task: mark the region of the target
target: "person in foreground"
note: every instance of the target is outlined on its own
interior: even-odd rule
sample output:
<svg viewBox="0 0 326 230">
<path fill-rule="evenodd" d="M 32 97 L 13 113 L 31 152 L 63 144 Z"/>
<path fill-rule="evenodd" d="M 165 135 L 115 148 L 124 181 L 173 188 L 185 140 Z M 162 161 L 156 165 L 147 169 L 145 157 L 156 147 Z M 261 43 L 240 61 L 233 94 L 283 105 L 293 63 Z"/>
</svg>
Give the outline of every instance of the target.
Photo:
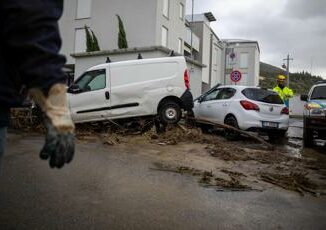
<svg viewBox="0 0 326 230">
<path fill-rule="evenodd" d="M 49 160 L 50 168 L 60 168 L 73 159 L 74 153 L 74 125 L 71 118 L 67 104 L 66 87 L 66 78 L 62 68 L 65 63 L 65 57 L 58 54 L 61 46 L 61 40 L 58 27 L 58 21 L 61 16 L 63 9 L 63 0 L 1 0 L 0 3 L 0 171 L 4 152 L 5 138 L 6 130 L 9 124 L 10 108 L 15 107 L 19 107 L 24 99 L 27 91 L 35 103 L 41 108 L 43 115 L 43 119 L 46 130 L 45 144 L 40 153 L 40 159 Z"/>
</svg>

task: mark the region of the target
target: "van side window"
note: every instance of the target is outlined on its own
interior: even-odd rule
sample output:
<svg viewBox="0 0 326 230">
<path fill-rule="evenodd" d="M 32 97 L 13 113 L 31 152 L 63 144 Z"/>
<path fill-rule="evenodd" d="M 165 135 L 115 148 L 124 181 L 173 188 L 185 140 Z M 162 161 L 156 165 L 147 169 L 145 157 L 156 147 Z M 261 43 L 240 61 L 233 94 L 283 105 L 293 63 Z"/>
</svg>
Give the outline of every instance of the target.
<svg viewBox="0 0 326 230">
<path fill-rule="evenodd" d="M 79 89 L 80 89 L 84 92 L 89 91 L 93 91 L 103 89 L 106 87 L 106 76 L 104 68 L 103 70 L 99 70 L 91 71 L 85 73 L 77 80 L 75 84 L 78 85 Z"/>
</svg>

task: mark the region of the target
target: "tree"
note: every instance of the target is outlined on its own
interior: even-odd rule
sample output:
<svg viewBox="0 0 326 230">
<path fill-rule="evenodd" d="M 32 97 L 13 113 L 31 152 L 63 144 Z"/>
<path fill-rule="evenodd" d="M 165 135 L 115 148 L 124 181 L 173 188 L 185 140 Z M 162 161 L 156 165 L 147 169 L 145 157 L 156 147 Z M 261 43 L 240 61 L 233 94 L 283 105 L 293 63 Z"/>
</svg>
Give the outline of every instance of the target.
<svg viewBox="0 0 326 230">
<path fill-rule="evenodd" d="M 86 40 L 86 52 L 89 52 L 100 51 L 100 47 L 99 46 L 98 41 L 93 31 L 91 30 L 85 25 L 84 28 L 85 28 Z"/>
<path fill-rule="evenodd" d="M 93 42 L 93 48 L 94 50 L 92 51 L 100 51 L 100 49 L 99 45 L 98 40 L 93 31 L 91 29 L 92 36 L 93 40 L 92 38 Z"/>
<path fill-rule="evenodd" d="M 125 31 L 123 23 L 119 15 L 116 15 L 118 19 L 119 25 L 118 43 L 118 45 L 119 49 L 128 48 L 128 45 Z"/>
<path fill-rule="evenodd" d="M 86 39 L 86 52 L 92 52 L 94 48 L 93 45 L 93 41 L 92 36 L 87 26 L 85 24 L 84 29 L 85 27 Z"/>
</svg>

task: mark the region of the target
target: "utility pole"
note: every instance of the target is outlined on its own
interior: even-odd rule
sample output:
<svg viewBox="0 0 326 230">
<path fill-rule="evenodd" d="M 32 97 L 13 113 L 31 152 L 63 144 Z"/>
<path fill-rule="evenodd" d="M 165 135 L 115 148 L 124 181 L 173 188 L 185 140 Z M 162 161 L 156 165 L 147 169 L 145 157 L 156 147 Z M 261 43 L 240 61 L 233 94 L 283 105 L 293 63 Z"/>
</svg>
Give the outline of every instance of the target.
<svg viewBox="0 0 326 230">
<path fill-rule="evenodd" d="M 287 63 L 286 67 L 287 77 L 287 86 L 289 87 L 290 80 L 289 77 L 290 77 L 289 70 L 289 65 L 290 61 L 293 61 L 293 58 L 290 58 L 290 56 L 288 53 L 287 58 L 283 59 L 284 62 L 286 59 Z"/>
</svg>

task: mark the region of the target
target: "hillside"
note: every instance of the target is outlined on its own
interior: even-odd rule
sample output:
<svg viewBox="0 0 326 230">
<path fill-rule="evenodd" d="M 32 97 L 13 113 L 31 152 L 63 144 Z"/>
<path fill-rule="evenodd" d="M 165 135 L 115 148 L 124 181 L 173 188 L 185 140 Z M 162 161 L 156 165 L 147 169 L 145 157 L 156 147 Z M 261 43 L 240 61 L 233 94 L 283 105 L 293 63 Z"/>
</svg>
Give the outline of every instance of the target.
<svg viewBox="0 0 326 230">
<path fill-rule="evenodd" d="M 291 89 L 293 89 L 296 94 L 307 94 L 312 85 L 321 80 L 323 80 L 321 77 L 317 76 L 312 76 L 307 72 L 302 72 L 298 73 L 290 73 L 290 85 Z M 282 74 L 286 75 L 285 71 L 282 69 L 266 63 L 260 62 L 260 86 L 266 88 L 270 88 L 270 89 L 274 87 L 276 83 L 276 77 L 278 74 Z"/>
</svg>

